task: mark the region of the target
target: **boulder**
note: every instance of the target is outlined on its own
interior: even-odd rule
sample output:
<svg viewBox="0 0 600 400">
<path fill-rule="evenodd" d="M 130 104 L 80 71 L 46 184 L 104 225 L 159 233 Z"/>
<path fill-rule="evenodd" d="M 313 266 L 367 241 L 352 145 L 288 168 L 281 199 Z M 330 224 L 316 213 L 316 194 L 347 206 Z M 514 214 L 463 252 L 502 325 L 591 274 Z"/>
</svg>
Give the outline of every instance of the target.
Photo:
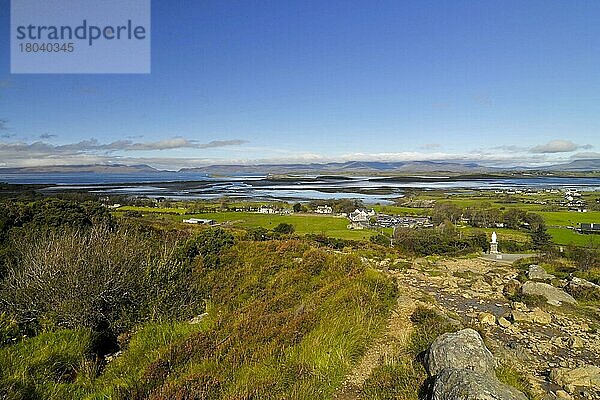
<svg viewBox="0 0 600 400">
<path fill-rule="evenodd" d="M 571 336 L 571 337 L 569 340 L 569 344 L 570 348 L 575 349 L 577 349 L 585 347 L 585 343 L 584 342 L 580 337 L 576 336 Z"/>
<path fill-rule="evenodd" d="M 526 400 L 527 398 L 523 393 L 514 388 L 502 383 L 492 374 L 481 374 L 472 370 L 464 369 L 447 368 L 441 371 L 436 377 L 432 387 L 431 400 Z"/>
<path fill-rule="evenodd" d="M 486 347 L 479 333 L 472 329 L 468 328 L 457 332 L 444 334 L 437 337 L 432 344 L 426 356 L 426 365 L 430 375 L 435 375 L 447 368 L 466 369 L 475 371 L 481 374 L 487 374 L 494 375 L 494 371 L 496 364 L 493 355 Z"/>
<path fill-rule="evenodd" d="M 586 365 L 573 369 L 559 368 L 551 371 L 550 378 L 553 382 L 567 389 L 567 391 L 572 392 L 577 388 L 588 388 L 596 390 L 600 390 L 600 367 L 591 365 Z"/>
<path fill-rule="evenodd" d="M 529 266 L 527 274 L 528 278 L 532 280 L 549 281 L 555 278 L 555 276 L 551 274 L 549 274 L 540 266 L 536 264 L 533 264 Z"/>
<path fill-rule="evenodd" d="M 546 283 L 530 281 L 527 281 L 522 285 L 521 290 L 524 295 L 543 296 L 549 304 L 559 306 L 563 303 L 577 304 L 576 300 L 572 296 L 560 289 Z"/>
<path fill-rule="evenodd" d="M 570 294 L 579 298 L 600 299 L 600 286 L 586 280 L 577 277 L 573 277 L 567 284 L 565 288 Z"/>
<path fill-rule="evenodd" d="M 531 319 L 528 312 L 521 311 L 517 310 L 513 310 L 510 316 L 512 321 L 515 322 L 531 322 Z"/>
<path fill-rule="evenodd" d="M 511 303 L 511 308 L 515 310 L 527 312 L 529 311 L 529 309 L 525 303 L 515 301 Z"/>
<path fill-rule="evenodd" d="M 549 324 L 552 320 L 552 315 L 538 308 L 536 308 L 530 312 L 526 312 L 517 310 L 513 310 L 511 314 L 511 318 L 513 322 L 526 322 L 542 324 Z"/>
<path fill-rule="evenodd" d="M 569 400 L 573 400 L 573 397 L 565 391 L 563 390 L 557 390 L 556 392 L 556 396 L 558 399 Z"/>
</svg>

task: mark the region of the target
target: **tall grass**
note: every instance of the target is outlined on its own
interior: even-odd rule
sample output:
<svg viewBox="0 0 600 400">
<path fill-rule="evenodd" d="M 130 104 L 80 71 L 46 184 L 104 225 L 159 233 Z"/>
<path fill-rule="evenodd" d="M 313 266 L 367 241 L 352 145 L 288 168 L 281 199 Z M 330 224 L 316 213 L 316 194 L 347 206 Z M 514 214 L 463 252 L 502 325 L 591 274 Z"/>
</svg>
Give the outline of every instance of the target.
<svg viewBox="0 0 600 400">
<path fill-rule="evenodd" d="M 35 337 L 26 339 L 17 344 L 0 349 L 0 398 L 9 400 L 26 399 L 56 399 L 81 398 L 86 391 L 85 386 L 94 375 L 98 365 L 91 356 L 92 340 L 92 333 L 88 330 L 61 330 L 56 332 L 43 333 Z"/>
<path fill-rule="evenodd" d="M 87 374 L 66 379 L 47 373 L 52 370 L 47 363 L 36 371 L 26 356 L 27 352 L 40 352 L 41 339 L 56 347 L 52 355 L 71 354 L 66 371 L 77 370 L 77 365 L 94 359 L 87 346 L 94 341 L 88 331 L 82 331 L 75 347 L 60 335 L 78 331 L 57 330 L 2 349 L 18 367 L 6 367 L 19 373 L 2 377 L 1 386 L 25 397 L 34 392 L 48 398 L 65 394 L 64 398 L 112 399 L 277 399 L 286 398 L 327 399 L 338 389 L 346 375 L 385 325 L 386 319 L 395 303 L 396 288 L 393 282 L 376 271 L 367 269 L 358 256 L 335 253 L 312 247 L 308 242 L 297 240 L 263 242 L 239 242 L 221 254 L 217 263 L 194 262 L 194 274 L 189 275 L 189 284 L 202 294 L 202 304 L 208 304 L 207 315 L 199 326 L 184 322 L 151 322 L 135 325 L 127 334 L 121 345 L 122 354 L 105 366 L 98 363 Z M 10 383 L 18 377 L 25 383 L 20 386 Z"/>
</svg>

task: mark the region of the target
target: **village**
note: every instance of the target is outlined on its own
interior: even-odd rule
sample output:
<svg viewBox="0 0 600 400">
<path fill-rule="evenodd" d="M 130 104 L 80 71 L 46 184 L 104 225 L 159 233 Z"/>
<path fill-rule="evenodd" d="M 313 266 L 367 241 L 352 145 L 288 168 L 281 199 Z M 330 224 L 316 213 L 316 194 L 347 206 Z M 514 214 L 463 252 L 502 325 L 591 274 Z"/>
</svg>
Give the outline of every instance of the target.
<svg viewBox="0 0 600 400">
<path fill-rule="evenodd" d="M 334 213 L 333 208 L 328 205 L 321 205 L 305 214 L 311 214 L 326 216 L 332 216 L 340 218 L 347 218 L 349 222 L 346 228 L 354 230 L 404 227 L 408 228 L 427 227 L 432 227 L 431 218 L 427 216 L 406 216 L 390 215 L 382 213 L 378 213 L 373 209 L 363 208 L 355 210 L 349 213 Z M 252 212 L 260 214 L 279 215 L 290 215 L 296 212 L 288 208 L 263 205 L 259 207 L 237 208 L 235 212 Z M 217 225 L 217 221 L 212 219 L 192 218 L 182 220 L 183 223 L 198 225 L 196 224 L 213 226 Z"/>
<path fill-rule="evenodd" d="M 522 242 L 527 240 L 520 231 L 528 228 L 529 221 L 515 222 L 523 212 L 534 212 L 543 218 L 550 234 L 559 245 L 566 245 L 570 243 L 586 244 L 600 233 L 600 199 L 595 192 L 588 192 L 575 188 L 555 188 L 551 189 L 510 189 L 448 193 L 416 192 L 389 205 L 367 204 L 351 199 L 316 200 L 292 203 L 284 201 L 245 201 L 226 199 L 215 201 L 181 201 L 165 198 L 125 198 L 115 199 L 107 197 L 101 199 L 107 208 L 130 216 L 171 215 L 184 224 L 214 226 L 218 225 L 269 228 L 283 222 L 294 225 L 298 234 L 319 233 L 345 239 L 366 239 L 375 234 L 392 235 L 397 228 L 419 229 L 436 227 L 441 220 L 448 219 L 467 233 L 472 229 L 495 229 L 513 241 Z"/>
</svg>

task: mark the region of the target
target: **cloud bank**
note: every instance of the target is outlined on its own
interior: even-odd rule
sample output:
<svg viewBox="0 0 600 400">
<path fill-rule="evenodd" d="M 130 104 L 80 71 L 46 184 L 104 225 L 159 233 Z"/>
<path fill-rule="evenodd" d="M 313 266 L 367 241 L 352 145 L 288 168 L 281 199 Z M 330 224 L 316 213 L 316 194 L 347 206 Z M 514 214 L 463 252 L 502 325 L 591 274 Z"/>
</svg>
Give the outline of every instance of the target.
<svg viewBox="0 0 600 400">
<path fill-rule="evenodd" d="M 578 145 L 569 140 L 553 140 L 544 144 L 535 146 L 529 150 L 533 153 L 542 154 L 564 153 L 567 152 L 571 152 L 580 149 L 589 149 L 593 147 L 590 145 Z"/>
<path fill-rule="evenodd" d="M 162 151 L 182 149 L 212 149 L 233 146 L 238 146 L 247 143 L 247 141 L 238 139 L 226 140 L 215 140 L 207 142 L 202 142 L 181 137 L 176 137 L 169 139 L 144 142 L 128 140 L 120 140 L 107 143 L 102 143 L 94 138 L 77 142 L 57 145 L 40 140 L 31 143 L 23 142 L 0 142 L 0 166 L 9 166 L 13 167 L 43 165 L 103 163 L 125 160 L 136 160 L 132 153 L 144 151 Z M 39 135 L 39 139 L 49 139 L 56 136 L 49 134 Z"/>
<path fill-rule="evenodd" d="M 576 159 L 600 158 L 600 153 L 587 151 L 594 146 L 577 144 L 569 140 L 553 140 L 547 143 L 530 146 L 507 144 L 482 149 L 451 151 L 436 143 L 414 144 L 416 151 L 360 152 L 335 153 L 335 148 L 328 149 L 329 153 L 299 151 L 270 147 L 236 147 L 249 143 L 245 140 L 239 139 L 216 140 L 203 142 L 179 136 L 157 141 L 143 141 L 136 137 L 104 143 L 94 138 L 66 144 L 54 144 L 47 141 L 57 136 L 48 133 L 37 136 L 38 140 L 31 142 L 9 142 L 0 140 L 0 167 L 100 164 L 118 163 L 123 164 L 147 164 L 160 169 L 175 169 L 214 164 L 260 164 L 315 163 L 357 161 L 439 161 L 481 164 L 485 166 L 533 166 L 570 161 Z M 209 149 L 231 148 L 227 153 L 214 153 Z M 227 154 L 219 159 L 214 154 Z M 173 152 L 184 149 L 189 151 L 183 152 Z"/>
</svg>

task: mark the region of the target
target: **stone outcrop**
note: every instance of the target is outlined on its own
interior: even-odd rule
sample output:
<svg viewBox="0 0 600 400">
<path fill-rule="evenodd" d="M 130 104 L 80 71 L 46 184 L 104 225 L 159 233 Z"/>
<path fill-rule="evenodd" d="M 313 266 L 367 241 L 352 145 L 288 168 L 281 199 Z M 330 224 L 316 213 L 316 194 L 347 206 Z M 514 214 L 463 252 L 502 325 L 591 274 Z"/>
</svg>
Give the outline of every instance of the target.
<svg viewBox="0 0 600 400">
<path fill-rule="evenodd" d="M 496 324 L 496 319 L 495 315 L 492 314 L 487 312 L 482 312 L 478 314 L 478 320 L 481 324 L 493 326 Z"/>
<path fill-rule="evenodd" d="M 550 281 L 555 278 L 555 276 L 551 274 L 549 274 L 540 266 L 536 264 L 533 264 L 529 266 L 528 270 L 527 275 L 530 280 L 549 281 Z"/>
<path fill-rule="evenodd" d="M 573 369 L 559 368 L 551 371 L 550 378 L 553 382 L 565 388 L 568 392 L 573 393 L 578 388 L 587 388 L 595 390 L 600 390 L 600 366 L 586 365 Z"/>
<path fill-rule="evenodd" d="M 434 383 L 431 396 L 431 400 L 527 400 L 526 396 L 518 390 L 500 382 L 494 375 L 488 374 L 481 374 L 471 370 L 448 368 L 438 374 Z"/>
<path fill-rule="evenodd" d="M 468 328 L 457 332 L 443 334 L 436 338 L 432 344 L 427 354 L 427 367 L 428 371 L 431 375 L 435 375 L 447 368 L 466 369 L 475 371 L 479 373 L 486 374 L 493 373 L 496 366 L 494 358 L 492 354 L 486 347 L 479 333 L 472 329 Z"/>
<path fill-rule="evenodd" d="M 577 277 L 573 277 L 568 283 L 565 288 L 571 295 L 576 296 L 580 298 L 596 299 L 600 299 L 600 286 L 586 280 Z"/>
<path fill-rule="evenodd" d="M 544 297 L 549 304 L 559 306 L 563 303 L 577 304 L 576 300 L 570 295 L 562 290 L 546 283 L 530 281 L 527 281 L 522 285 L 521 290 L 523 294 L 527 295 L 540 296 Z"/>
<path fill-rule="evenodd" d="M 435 400 L 526 400 L 526 396 L 518 390 L 500 382 L 495 375 L 496 360 L 485 345 L 479 333 L 472 329 L 468 328 L 457 332 L 440 335 L 432 344 L 427 354 L 426 365 L 429 374 L 434 377 L 430 399 Z"/>
</svg>

